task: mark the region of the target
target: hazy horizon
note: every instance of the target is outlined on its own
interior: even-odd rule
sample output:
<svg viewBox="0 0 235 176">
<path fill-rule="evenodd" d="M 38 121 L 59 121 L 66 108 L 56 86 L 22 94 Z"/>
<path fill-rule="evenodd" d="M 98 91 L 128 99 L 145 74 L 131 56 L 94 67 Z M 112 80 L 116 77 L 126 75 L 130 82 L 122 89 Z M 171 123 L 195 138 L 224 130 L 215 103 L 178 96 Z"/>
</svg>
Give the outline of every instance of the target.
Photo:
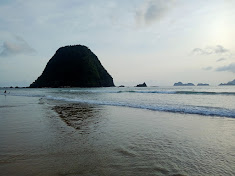
<svg viewBox="0 0 235 176">
<path fill-rule="evenodd" d="M 233 42 L 235 38 L 235 16 L 234 12 L 235 1 L 230 0 L 200 1 L 172 0 L 136 0 L 129 2 L 121 2 L 116 0 L 106 1 L 100 1 L 96 0 L 90 1 L 73 0 L 68 2 L 60 0 L 52 1 L 38 1 L 9 0 L 0 3 L 0 87 L 9 86 L 28 86 L 40 76 L 50 58 L 54 55 L 57 49 L 63 46 L 80 44 L 89 47 L 98 57 L 102 64 L 114 79 L 115 85 L 134 86 L 145 81 L 148 86 L 171 86 L 176 82 L 191 83 L 208 83 L 213 86 L 222 83 L 226 83 L 235 79 L 235 46 Z"/>
</svg>

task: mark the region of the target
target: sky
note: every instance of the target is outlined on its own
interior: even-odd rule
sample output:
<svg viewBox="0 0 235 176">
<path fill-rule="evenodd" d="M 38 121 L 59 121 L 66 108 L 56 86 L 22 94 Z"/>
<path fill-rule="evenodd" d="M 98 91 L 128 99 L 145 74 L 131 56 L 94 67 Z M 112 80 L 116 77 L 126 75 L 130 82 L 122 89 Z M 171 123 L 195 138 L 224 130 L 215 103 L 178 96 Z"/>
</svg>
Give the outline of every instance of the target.
<svg viewBox="0 0 235 176">
<path fill-rule="evenodd" d="M 68 0 L 0 0 L 0 87 L 7 86 L 28 86 L 41 74 L 50 58 L 54 55 L 57 49 L 63 46 L 80 44 L 89 47 L 97 56 L 103 65 L 113 78 L 115 85 L 122 85 L 133 86 L 145 82 L 151 86 L 170 86 L 177 82 L 208 83 L 214 86 L 235 79 L 235 0 L 199 0 L 195 1 L 183 0 L 134 0 L 130 1 L 118 0 Z"/>
</svg>

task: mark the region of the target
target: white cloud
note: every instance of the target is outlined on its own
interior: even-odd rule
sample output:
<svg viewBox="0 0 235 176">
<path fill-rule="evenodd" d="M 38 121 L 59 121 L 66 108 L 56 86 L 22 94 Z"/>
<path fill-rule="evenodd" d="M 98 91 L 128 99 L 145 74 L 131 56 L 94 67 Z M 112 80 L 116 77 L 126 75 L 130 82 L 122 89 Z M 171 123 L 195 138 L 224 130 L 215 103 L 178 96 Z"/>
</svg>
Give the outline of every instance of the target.
<svg viewBox="0 0 235 176">
<path fill-rule="evenodd" d="M 24 39 L 18 36 L 14 36 L 13 39 L 14 39 L 13 41 L 9 40 L 8 41 L 4 41 L 1 47 L 1 49 L 0 56 L 4 57 L 9 56 L 21 54 L 30 54 L 35 53 L 35 51 L 32 47 L 31 48 L 28 44 Z"/>
<path fill-rule="evenodd" d="M 235 62 L 233 63 L 232 63 L 226 66 L 219 67 L 215 70 L 218 71 L 226 71 L 230 72 L 235 73 Z"/>
<path fill-rule="evenodd" d="M 229 54 L 230 52 L 229 50 L 220 45 L 215 45 L 217 46 L 212 46 L 204 48 L 205 49 L 197 48 L 193 49 L 192 52 L 193 54 L 198 55 L 204 55 L 219 54 Z"/>
<path fill-rule="evenodd" d="M 172 6 L 172 2 L 174 1 L 166 0 L 147 0 L 149 1 L 145 1 L 145 2 L 136 12 L 136 17 L 137 23 L 145 25 L 146 24 L 148 25 L 153 23 L 159 20 L 164 17 L 171 8 Z"/>
<path fill-rule="evenodd" d="M 213 67 L 209 66 L 210 67 L 201 68 L 204 70 L 208 71 L 213 69 Z"/>
<path fill-rule="evenodd" d="M 227 59 L 225 58 L 221 58 L 216 61 L 218 62 L 225 61 Z"/>
</svg>

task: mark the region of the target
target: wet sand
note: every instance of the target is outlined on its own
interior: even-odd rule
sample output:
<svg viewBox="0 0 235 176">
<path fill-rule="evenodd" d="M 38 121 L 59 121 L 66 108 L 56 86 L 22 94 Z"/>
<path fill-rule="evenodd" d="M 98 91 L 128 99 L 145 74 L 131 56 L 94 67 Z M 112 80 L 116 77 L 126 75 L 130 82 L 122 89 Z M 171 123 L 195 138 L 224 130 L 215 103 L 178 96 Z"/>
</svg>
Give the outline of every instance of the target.
<svg viewBox="0 0 235 176">
<path fill-rule="evenodd" d="M 235 135 L 235 119 L 221 118 L 158 112 L 153 111 L 120 107 L 104 106 L 81 104 L 68 104 L 57 101 L 48 101 L 41 99 L 29 97 L 0 96 L 0 175 L 25 176 L 29 175 L 46 176 L 99 175 L 211 175 L 235 175 Z"/>
</svg>

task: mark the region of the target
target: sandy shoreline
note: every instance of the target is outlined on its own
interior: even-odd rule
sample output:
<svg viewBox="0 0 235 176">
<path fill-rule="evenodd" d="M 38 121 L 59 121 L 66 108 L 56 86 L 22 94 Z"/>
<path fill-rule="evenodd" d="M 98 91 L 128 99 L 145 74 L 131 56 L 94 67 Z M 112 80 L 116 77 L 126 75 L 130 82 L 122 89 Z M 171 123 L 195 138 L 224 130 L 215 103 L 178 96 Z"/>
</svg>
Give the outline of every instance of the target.
<svg viewBox="0 0 235 176">
<path fill-rule="evenodd" d="M 105 106 L 81 104 L 68 104 L 60 102 L 40 100 L 37 98 L 28 97 L 0 96 L 0 111 L 1 117 L 0 140 L 2 141 L 0 145 L 0 175 L 61 175 L 172 175 L 176 174 L 189 175 L 230 175 L 234 174 L 234 145 L 235 141 L 230 141 L 234 136 L 234 132 L 235 119 L 212 118 L 201 116 L 167 113 L 120 107 Z"/>
</svg>

